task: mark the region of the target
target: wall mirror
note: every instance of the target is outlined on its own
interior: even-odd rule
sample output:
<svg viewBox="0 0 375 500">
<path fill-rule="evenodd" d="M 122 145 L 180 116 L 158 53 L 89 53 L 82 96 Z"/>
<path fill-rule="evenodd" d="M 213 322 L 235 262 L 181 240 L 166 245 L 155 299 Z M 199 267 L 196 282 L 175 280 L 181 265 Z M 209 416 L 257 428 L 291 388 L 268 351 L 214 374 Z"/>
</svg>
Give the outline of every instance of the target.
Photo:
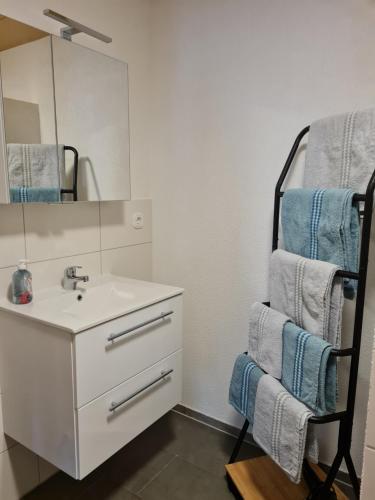
<svg viewBox="0 0 375 500">
<path fill-rule="evenodd" d="M 0 70 L 1 74 L 0 153 L 0 203 L 62 202 L 130 199 L 128 91 L 127 65 L 123 62 L 34 28 L 4 16 L 0 16 Z"/>
</svg>

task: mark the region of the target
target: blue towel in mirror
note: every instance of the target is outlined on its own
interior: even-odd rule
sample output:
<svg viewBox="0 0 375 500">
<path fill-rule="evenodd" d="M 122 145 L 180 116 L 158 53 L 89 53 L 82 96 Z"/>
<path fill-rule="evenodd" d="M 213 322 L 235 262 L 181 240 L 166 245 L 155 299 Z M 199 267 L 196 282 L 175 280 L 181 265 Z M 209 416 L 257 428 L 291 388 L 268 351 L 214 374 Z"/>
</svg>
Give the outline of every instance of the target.
<svg viewBox="0 0 375 500">
<path fill-rule="evenodd" d="M 281 383 L 291 394 L 309 407 L 318 415 L 322 415 L 334 412 L 336 408 L 337 385 L 336 366 L 336 358 L 331 355 L 332 346 L 320 337 L 309 333 L 290 322 L 284 324 L 283 335 L 283 354 Z"/>
<path fill-rule="evenodd" d="M 61 193 L 59 188 L 48 188 L 26 187 L 11 187 L 10 190 L 10 199 L 11 203 L 39 203 L 44 202 L 55 203 L 61 201 Z"/>
<path fill-rule="evenodd" d="M 359 212 L 358 205 L 353 206 L 352 202 L 354 193 L 351 189 L 309 189 L 299 188 L 287 190 L 283 197 L 281 217 L 284 246 L 287 251 L 307 258 L 325 261 L 334 264 L 347 271 L 358 272 L 359 241 L 360 233 Z M 344 279 L 344 294 L 346 298 L 352 299 L 355 295 L 356 281 Z"/>
<path fill-rule="evenodd" d="M 240 354 L 237 358 L 234 365 L 229 391 L 229 403 L 242 415 L 247 418 L 251 426 L 253 426 L 256 394 L 259 380 L 265 374 L 247 354 Z"/>
</svg>

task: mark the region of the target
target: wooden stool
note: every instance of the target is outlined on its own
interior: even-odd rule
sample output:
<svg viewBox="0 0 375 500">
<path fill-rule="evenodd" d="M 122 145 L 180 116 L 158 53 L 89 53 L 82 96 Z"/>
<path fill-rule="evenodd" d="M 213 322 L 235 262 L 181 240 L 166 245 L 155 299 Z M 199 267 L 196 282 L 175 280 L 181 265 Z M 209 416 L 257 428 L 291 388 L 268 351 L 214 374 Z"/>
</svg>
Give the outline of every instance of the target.
<svg viewBox="0 0 375 500">
<path fill-rule="evenodd" d="M 310 492 L 305 482 L 302 480 L 300 484 L 295 484 L 290 481 L 285 473 L 268 456 L 264 456 L 226 465 L 226 471 L 244 500 L 305 500 Z M 311 466 L 321 480 L 324 480 L 325 474 L 319 466 L 311 464 Z M 338 487 L 334 484 L 334 488 L 337 496 L 337 500 L 348 500 L 348 497 L 342 493 Z"/>
</svg>

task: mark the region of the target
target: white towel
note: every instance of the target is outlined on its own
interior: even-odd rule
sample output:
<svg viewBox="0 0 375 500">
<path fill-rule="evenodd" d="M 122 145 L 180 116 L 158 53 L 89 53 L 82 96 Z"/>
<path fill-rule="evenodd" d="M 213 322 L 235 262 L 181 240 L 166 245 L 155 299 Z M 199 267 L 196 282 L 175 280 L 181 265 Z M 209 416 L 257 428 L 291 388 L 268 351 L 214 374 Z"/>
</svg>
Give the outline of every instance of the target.
<svg viewBox="0 0 375 500">
<path fill-rule="evenodd" d="M 249 343 L 248 352 L 251 358 L 265 371 L 277 379 L 281 379 L 282 361 L 282 334 L 285 323 L 290 320 L 287 316 L 256 301 L 250 308 L 249 333 Z"/>
<path fill-rule="evenodd" d="M 271 257 L 270 276 L 270 299 L 271 307 L 291 318 L 295 324 L 313 334 L 318 335 L 335 347 L 340 349 L 341 341 L 341 331 L 343 300 L 343 282 L 341 278 L 334 278 L 335 272 L 339 269 L 336 265 L 326 262 L 307 259 L 280 249 L 273 252 Z"/>
<path fill-rule="evenodd" d="M 265 375 L 259 379 L 256 397 L 253 430 L 253 437 L 256 442 L 288 475 L 291 480 L 296 483 L 300 483 L 303 460 L 305 456 L 310 459 L 310 450 L 306 448 L 308 420 L 313 413 L 305 405 L 294 398 L 286 390 L 278 381 L 269 375 Z M 313 442 L 311 444 L 314 456 L 315 452 L 314 447 L 317 443 Z"/>
<path fill-rule="evenodd" d="M 7 144 L 9 181 L 10 187 L 54 188 L 60 188 L 61 182 L 65 175 L 65 154 L 63 145 L 43 144 Z"/>
<path fill-rule="evenodd" d="M 375 147 L 375 109 L 369 109 L 334 116 L 319 120 L 311 124 L 308 138 L 303 185 L 310 188 L 351 188 L 356 192 L 365 193 L 367 185 L 374 169 Z"/>
</svg>

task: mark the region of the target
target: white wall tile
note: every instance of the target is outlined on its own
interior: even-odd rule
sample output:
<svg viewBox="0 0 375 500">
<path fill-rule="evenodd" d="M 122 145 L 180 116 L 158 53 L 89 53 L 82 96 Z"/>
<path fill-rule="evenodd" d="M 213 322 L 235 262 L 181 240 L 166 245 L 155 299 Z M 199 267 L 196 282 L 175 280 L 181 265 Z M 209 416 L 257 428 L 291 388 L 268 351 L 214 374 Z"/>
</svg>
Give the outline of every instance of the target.
<svg viewBox="0 0 375 500">
<path fill-rule="evenodd" d="M 100 274 L 101 270 L 100 256 L 100 252 L 96 252 L 94 253 L 77 255 L 70 257 L 66 257 L 59 259 L 48 260 L 29 264 L 28 268 L 32 272 L 33 284 L 33 290 L 41 289 L 61 284 L 65 268 L 74 265 L 78 265 L 82 266 L 82 269 L 78 271 L 78 274 L 84 274 L 90 277 Z M 0 274 L 0 281 L 1 279 L 1 272 Z"/>
<path fill-rule="evenodd" d="M 3 425 L 2 407 L 2 403 L 1 394 L 0 397 L 0 453 L 1 453 L 8 449 L 16 444 L 16 443 L 13 439 L 8 436 L 4 434 Z"/>
<path fill-rule="evenodd" d="M 98 251 L 100 250 L 99 207 L 99 203 L 89 203 L 61 204 L 44 206 L 40 205 L 29 205 L 24 207 L 25 215 L 26 247 L 27 258 L 33 261 L 38 261 Z"/>
<path fill-rule="evenodd" d="M 16 270 L 16 267 L 10 267 L 8 268 L 0 269 L 0 298 L 6 297 L 10 298 L 11 290 L 11 281 L 13 272 Z"/>
<path fill-rule="evenodd" d="M 361 493 L 360 500 L 373 500 L 374 496 L 375 488 L 375 477 L 374 473 L 375 469 L 375 450 L 366 447 L 364 453 L 364 463 L 362 476 Z"/>
<path fill-rule="evenodd" d="M 23 222 L 22 205 L 0 205 L 0 268 L 17 264 L 19 259 L 25 258 L 24 227 Z"/>
<path fill-rule="evenodd" d="M 141 200 L 135 200 L 124 202 L 119 201 L 115 202 L 101 202 L 100 207 L 101 229 L 101 241 L 102 249 L 111 249 L 125 246 L 151 242 L 152 238 L 151 222 L 152 216 L 151 199 L 143 199 Z M 137 212 L 142 212 L 144 216 L 144 227 L 141 229 L 135 229 L 132 225 L 132 215 Z"/>
<path fill-rule="evenodd" d="M 109 250 L 102 251 L 102 272 L 114 274 L 131 278 L 150 281 L 152 278 L 152 245 L 149 243 Z"/>
<path fill-rule="evenodd" d="M 38 457 L 39 465 L 39 482 L 41 483 L 45 481 L 51 477 L 53 475 L 59 471 L 59 469 L 45 460 L 40 457 Z"/>
<path fill-rule="evenodd" d="M 38 466 L 38 457 L 33 453 L 20 445 L 17 445 L 0 454 L 0 498 L 4 500 L 19 500 L 25 494 L 32 489 L 36 487 L 39 481 Z"/>
</svg>

